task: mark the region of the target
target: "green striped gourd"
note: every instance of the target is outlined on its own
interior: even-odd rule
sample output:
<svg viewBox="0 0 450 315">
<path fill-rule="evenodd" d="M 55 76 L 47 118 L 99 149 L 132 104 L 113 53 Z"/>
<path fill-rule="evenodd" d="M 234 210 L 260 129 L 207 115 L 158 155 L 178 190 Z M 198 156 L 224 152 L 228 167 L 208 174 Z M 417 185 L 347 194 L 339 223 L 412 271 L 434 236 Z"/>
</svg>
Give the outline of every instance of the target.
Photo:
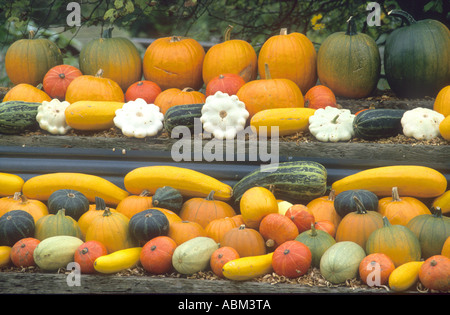
<svg viewBox="0 0 450 315">
<path fill-rule="evenodd" d="M 355 136 L 359 138 L 368 140 L 395 136 L 402 132 L 401 120 L 406 110 L 394 109 L 369 109 L 362 112 L 355 116 L 353 123 L 353 127 L 355 132 Z"/>
<path fill-rule="evenodd" d="M 0 133 L 9 134 L 18 134 L 28 129 L 32 129 L 38 125 L 36 120 L 37 110 L 40 104 L 41 103 L 18 101 L 8 101 L 6 102 L 0 103 Z"/>
</svg>

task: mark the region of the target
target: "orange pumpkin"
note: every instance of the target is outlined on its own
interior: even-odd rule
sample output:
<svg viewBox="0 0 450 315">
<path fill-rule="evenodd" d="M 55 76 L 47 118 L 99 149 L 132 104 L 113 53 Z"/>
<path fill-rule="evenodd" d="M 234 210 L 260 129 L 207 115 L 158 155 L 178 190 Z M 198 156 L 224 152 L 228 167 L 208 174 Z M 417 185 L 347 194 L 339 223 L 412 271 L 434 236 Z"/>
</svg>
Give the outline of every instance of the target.
<svg viewBox="0 0 450 315">
<path fill-rule="evenodd" d="M 446 241 L 445 241 L 441 251 L 441 255 L 445 256 L 449 258 L 450 258 L 450 236 L 448 237 L 447 237 Z"/>
<path fill-rule="evenodd" d="M 279 35 L 275 35 L 269 38 L 263 45 L 260 50 L 258 57 L 258 69 L 261 79 L 267 78 L 267 72 L 265 68 L 265 64 L 269 65 L 271 78 L 280 78 L 292 80 L 298 86 L 302 93 L 305 93 L 316 84 L 317 78 L 317 70 L 316 68 L 317 56 L 315 48 L 312 42 L 303 34 L 295 32 L 288 34 L 286 28 L 282 28 Z"/>
<path fill-rule="evenodd" d="M 203 84 L 202 74 L 203 62 L 205 55 L 205 50 L 195 39 L 178 36 L 158 38 L 147 48 L 143 58 L 143 72 L 145 79 L 154 82 L 160 86 L 163 91 L 170 88 L 175 88 L 182 89 L 189 87 L 199 91 Z"/>
<path fill-rule="evenodd" d="M 84 243 L 78 247 L 74 254 L 74 261 L 80 265 L 80 269 L 81 273 L 85 274 L 89 274 L 96 273 L 96 271 L 94 267 L 94 263 L 97 258 L 109 254 L 106 248 L 101 242 L 95 241 L 89 241 Z"/>
<path fill-rule="evenodd" d="M 186 221 L 181 221 L 173 222 L 170 226 L 167 236 L 174 240 L 178 246 L 185 242 L 196 237 L 206 236 L 206 232 L 202 226 L 196 222 Z"/>
<path fill-rule="evenodd" d="M 283 243 L 278 247 L 275 250 L 272 257 L 272 265 L 273 269 L 276 274 L 290 278 L 296 278 L 306 274 L 311 265 L 312 261 L 312 254 L 309 248 L 304 244 L 298 241 L 294 240 L 290 240 Z"/>
<path fill-rule="evenodd" d="M 278 204 L 276 199 L 273 193 L 269 190 L 263 187 L 253 187 L 245 191 L 240 200 L 240 211 L 243 220 L 246 226 L 254 229 L 258 229 L 261 221 L 265 216 L 271 213 L 278 213 Z"/>
<path fill-rule="evenodd" d="M 446 117 L 450 115 L 450 85 L 447 85 L 439 91 L 438 95 L 437 95 L 433 105 L 433 110 L 434 110 L 442 114 Z"/>
<path fill-rule="evenodd" d="M 286 216 L 278 213 L 272 213 L 265 216 L 261 221 L 259 228 L 260 233 L 266 241 L 266 246 L 270 249 L 274 249 L 282 244 L 287 241 L 293 240 L 299 235 L 299 231 L 295 223 Z"/>
<path fill-rule="evenodd" d="M 231 219 L 235 222 L 237 227 L 241 226 L 241 225 L 246 223 L 244 221 L 241 214 L 237 214 L 231 217 Z"/>
<path fill-rule="evenodd" d="M 143 268 L 147 271 L 153 274 L 159 275 L 167 273 L 171 271 L 173 266 L 172 261 L 173 252 L 177 246 L 176 242 L 168 236 L 158 236 L 148 241 L 143 247 L 140 256 L 140 262 Z"/>
<path fill-rule="evenodd" d="M 11 101 L 15 101 L 34 102 L 41 103 L 44 101 L 51 101 L 51 97 L 39 88 L 42 86 L 40 85 L 37 87 L 24 83 L 22 83 L 17 85 L 10 89 L 4 97 L 2 102 Z"/>
<path fill-rule="evenodd" d="M 317 221 L 328 220 L 332 222 L 336 227 L 340 224 L 341 219 L 340 215 L 336 212 L 334 205 L 335 194 L 334 190 L 331 190 L 328 196 L 324 196 L 316 198 L 310 201 L 306 206 L 311 212 L 314 216 Z"/>
<path fill-rule="evenodd" d="M 154 104 L 158 106 L 164 115 L 168 109 L 175 106 L 180 105 L 193 104 L 197 104 L 204 103 L 207 97 L 203 93 L 187 87 L 182 90 L 175 88 L 170 88 L 163 91 L 155 98 Z"/>
<path fill-rule="evenodd" d="M 101 101 L 124 102 L 124 94 L 120 86 L 116 82 L 111 79 L 102 77 L 104 71 L 100 68 L 96 75 L 83 75 L 76 78 L 70 83 L 66 91 L 66 101 L 72 104 L 78 101 Z"/>
<path fill-rule="evenodd" d="M 450 141 L 450 115 L 449 115 L 443 119 L 439 125 L 439 131 L 442 137 L 443 138 L 448 141 Z"/>
<path fill-rule="evenodd" d="M 240 226 L 230 217 L 226 217 L 224 218 L 219 218 L 215 219 L 208 223 L 208 224 L 205 228 L 205 230 L 206 236 L 211 238 L 217 242 L 217 243 L 221 243 L 224 235 L 227 232 L 233 228 Z"/>
<path fill-rule="evenodd" d="M 154 82 L 145 80 L 141 80 L 130 85 L 126 91 L 125 96 L 125 101 L 127 102 L 136 100 L 137 98 L 141 98 L 145 100 L 149 104 L 153 104 L 156 98 L 162 91 L 160 87 Z"/>
<path fill-rule="evenodd" d="M 52 98 L 56 98 L 61 101 L 65 101 L 65 96 L 68 85 L 77 77 L 78 77 L 84 74 L 77 68 L 73 66 L 69 65 L 59 65 L 51 68 L 45 75 L 43 81 L 43 88 L 46 93 Z"/>
<path fill-rule="evenodd" d="M 326 220 L 322 220 L 320 221 L 316 221 L 314 224 L 314 225 L 317 230 L 321 230 L 326 232 L 329 234 L 334 238 L 336 235 L 336 228 L 332 221 Z"/>
<path fill-rule="evenodd" d="M 304 107 L 304 100 L 303 95 L 300 89 L 292 80 L 281 78 L 271 78 L 268 69 L 266 69 L 265 79 L 255 80 L 248 82 L 241 87 L 237 93 L 239 100 L 245 103 L 246 108 L 249 113 L 249 119 L 258 112 L 266 109 L 279 108 L 285 108 Z"/>
<path fill-rule="evenodd" d="M 212 192 L 205 198 L 192 198 L 184 202 L 179 214 L 180 218 L 184 220 L 196 222 L 200 224 L 204 229 L 214 219 L 229 217 L 236 215 L 235 210 L 226 202 L 214 199 L 214 191 L 210 191 Z"/>
<path fill-rule="evenodd" d="M 360 262 L 359 267 L 359 274 L 362 281 L 370 286 L 380 286 L 388 284 L 389 276 L 395 268 L 393 261 L 386 254 L 380 253 L 375 253 L 368 255 Z"/>
<path fill-rule="evenodd" d="M 285 216 L 291 220 L 296 226 L 299 234 L 306 231 L 311 229 L 311 225 L 315 223 L 315 218 L 313 214 L 311 212 L 305 205 L 299 204 L 295 204 L 292 206 L 286 211 Z"/>
<path fill-rule="evenodd" d="M 248 82 L 256 79 L 257 75 L 257 55 L 253 47 L 247 41 L 236 39 L 231 40 L 231 32 L 234 27 L 230 25 L 226 30 L 224 36 L 224 41 L 211 47 L 206 53 L 203 63 L 202 75 L 204 83 L 207 85 L 214 78 L 223 73 L 233 73 L 239 75 L 246 82 Z"/>
<path fill-rule="evenodd" d="M 266 250 L 265 241 L 261 234 L 256 230 L 251 228 L 247 228 L 244 224 L 228 231 L 224 236 L 221 244 L 219 245 L 222 247 L 228 246 L 234 248 L 238 252 L 240 257 L 254 256 L 266 254 Z"/>
<path fill-rule="evenodd" d="M 88 230 L 91 224 L 96 218 L 100 217 L 105 213 L 103 212 L 107 209 L 112 212 L 116 212 L 117 210 L 106 206 L 104 201 L 102 198 L 96 197 L 96 203 L 92 205 L 89 206 L 89 210 L 82 214 L 78 220 L 78 224 L 80 228 L 82 235 L 85 238 Z"/>
<path fill-rule="evenodd" d="M 0 211 L 0 214 L 4 214 L 1 212 L 7 212 L 13 210 L 23 210 L 27 212 L 32 215 L 35 222 L 36 223 L 38 219 L 44 216 L 49 214 L 48 209 L 46 204 L 36 199 L 28 199 L 26 196 L 19 192 L 14 194 L 14 195 L 11 201 L 8 206 L 3 209 L 3 211 Z"/>
<path fill-rule="evenodd" d="M 27 267 L 35 265 L 33 254 L 35 249 L 40 242 L 41 241 L 35 238 L 30 237 L 28 238 L 24 238 L 18 241 L 12 246 L 10 255 L 11 261 L 15 266 L 20 267 Z"/>
<path fill-rule="evenodd" d="M 325 108 L 328 106 L 337 107 L 336 98 L 334 94 L 331 89 L 323 85 L 316 85 L 307 91 L 304 97 L 305 103 L 305 107 L 314 109 Z"/>
<path fill-rule="evenodd" d="M 168 209 L 156 207 L 152 207 L 151 209 L 155 209 L 160 211 L 164 213 L 169 221 L 169 227 L 175 222 L 179 222 L 183 220 L 174 212 Z"/>
<path fill-rule="evenodd" d="M 423 202 L 416 198 L 412 197 L 401 197 L 400 199 L 398 188 L 393 186 L 392 191 L 392 197 L 386 197 L 379 200 L 379 204 L 378 211 L 382 216 L 386 216 L 391 224 L 395 225 L 397 224 L 406 226 L 409 221 L 413 218 L 419 215 L 426 214 L 431 214 L 430 210 Z"/>
<path fill-rule="evenodd" d="M 246 83 L 243 78 L 236 74 L 230 73 L 222 74 L 217 76 L 210 80 L 210 81 L 206 86 L 205 96 L 214 95 L 218 90 L 229 95 L 236 95 L 239 89 Z"/>
<path fill-rule="evenodd" d="M 422 284 L 427 288 L 433 290 L 441 291 L 445 292 L 450 290 L 450 258 L 446 257 L 442 255 L 435 255 L 425 260 L 421 267 L 419 271 L 419 279 Z"/>
<path fill-rule="evenodd" d="M 116 207 L 117 211 L 123 214 L 130 219 L 135 214 L 144 210 L 152 208 L 152 197 L 148 191 L 144 190 L 138 195 L 130 195 L 121 200 Z"/>
<path fill-rule="evenodd" d="M 216 274 L 219 278 L 224 278 L 223 271 L 223 267 L 227 262 L 240 258 L 239 254 L 234 248 L 227 246 L 223 247 L 221 247 L 215 250 L 211 256 L 210 261 L 210 265 L 211 269 L 215 275 Z"/>
</svg>

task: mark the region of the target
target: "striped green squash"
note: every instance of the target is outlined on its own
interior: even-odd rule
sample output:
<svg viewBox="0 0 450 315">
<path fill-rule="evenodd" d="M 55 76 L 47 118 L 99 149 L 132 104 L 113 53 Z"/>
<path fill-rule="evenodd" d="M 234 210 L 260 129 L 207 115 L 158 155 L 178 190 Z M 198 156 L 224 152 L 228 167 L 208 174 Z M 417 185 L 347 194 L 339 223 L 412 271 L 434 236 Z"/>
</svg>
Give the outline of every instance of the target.
<svg viewBox="0 0 450 315">
<path fill-rule="evenodd" d="M 370 109 L 362 112 L 355 116 L 353 123 L 353 128 L 355 132 L 355 137 L 368 140 L 388 137 L 395 136 L 402 132 L 401 120 L 405 111 L 406 110 L 394 109 Z"/>
<path fill-rule="evenodd" d="M 17 101 L 8 101 L 6 102 L 0 103 L 0 133 L 9 134 L 18 134 L 28 129 L 36 128 L 38 124 L 36 118 L 38 108 L 40 103 Z"/>
<path fill-rule="evenodd" d="M 164 116 L 164 126 L 165 130 L 171 133 L 173 129 L 178 126 L 185 126 L 189 128 L 189 130 L 194 131 L 194 124 L 195 118 L 200 118 L 202 114 L 201 115 L 201 110 L 204 104 L 200 103 L 198 104 L 191 104 L 174 106 L 169 108 L 166 112 Z"/>
<path fill-rule="evenodd" d="M 264 187 L 272 191 L 277 199 L 281 199 L 297 203 L 303 201 L 305 202 L 324 195 L 327 188 L 327 173 L 326 169 L 322 164 L 312 161 L 295 161 L 291 162 L 285 162 L 265 166 L 264 169 L 258 168 L 238 181 L 233 188 L 234 201 L 238 202 L 246 190 L 253 187 L 258 186 Z"/>
</svg>

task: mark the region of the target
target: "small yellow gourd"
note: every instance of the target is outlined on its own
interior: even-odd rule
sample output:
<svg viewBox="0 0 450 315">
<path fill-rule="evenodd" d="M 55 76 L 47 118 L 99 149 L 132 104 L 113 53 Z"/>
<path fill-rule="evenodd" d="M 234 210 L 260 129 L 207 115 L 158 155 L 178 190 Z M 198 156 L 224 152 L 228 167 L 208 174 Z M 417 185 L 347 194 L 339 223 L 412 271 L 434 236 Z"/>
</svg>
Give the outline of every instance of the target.
<svg viewBox="0 0 450 315">
<path fill-rule="evenodd" d="M 137 264 L 140 259 L 140 254 L 143 247 L 133 247 L 116 251 L 110 254 L 98 257 L 94 262 L 94 266 L 95 270 L 101 273 L 108 274 L 116 273 L 126 269 L 131 268 Z"/>
<path fill-rule="evenodd" d="M 244 281 L 253 279 L 257 277 L 262 276 L 268 273 L 272 272 L 272 260 L 273 252 L 263 255 L 242 257 L 237 259 L 232 260 L 226 263 L 223 267 L 223 275 L 228 279 L 238 281 Z"/>
<path fill-rule="evenodd" d="M 424 262 L 422 261 L 413 261 L 402 264 L 393 270 L 389 277 L 389 285 L 390 289 L 396 292 L 400 292 L 408 290 L 411 287 L 418 281 L 419 277 L 419 272 L 420 268 Z"/>
</svg>

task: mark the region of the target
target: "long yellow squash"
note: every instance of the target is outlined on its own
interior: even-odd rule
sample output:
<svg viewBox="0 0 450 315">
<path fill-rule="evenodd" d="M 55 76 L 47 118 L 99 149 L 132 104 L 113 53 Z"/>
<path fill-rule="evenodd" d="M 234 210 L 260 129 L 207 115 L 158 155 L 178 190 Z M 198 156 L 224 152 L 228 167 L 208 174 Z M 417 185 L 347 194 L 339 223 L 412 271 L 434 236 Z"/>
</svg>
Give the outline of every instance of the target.
<svg viewBox="0 0 450 315">
<path fill-rule="evenodd" d="M 255 128 L 255 130 L 259 135 L 261 131 L 267 131 L 267 137 L 270 137 L 272 127 L 278 127 L 280 136 L 289 135 L 308 130 L 310 116 L 314 115 L 316 109 L 306 108 L 274 108 L 272 109 L 268 109 L 258 112 L 251 118 L 250 125 Z M 265 129 L 260 127 L 267 127 Z"/>
<path fill-rule="evenodd" d="M 79 101 L 69 105 L 65 111 L 66 123 L 75 130 L 104 130 L 114 126 L 115 111 L 123 106 L 124 103 L 118 102 L 94 101 Z"/>
<path fill-rule="evenodd" d="M 11 196 L 13 195 L 17 192 L 21 192 L 24 181 L 20 176 L 14 174 L 6 173 L 0 173 L 0 196 Z"/>
<path fill-rule="evenodd" d="M 103 198 L 108 205 L 115 206 L 123 199 L 129 195 L 129 193 L 107 180 L 101 177 L 93 175 L 81 173 L 67 173 L 61 172 L 59 173 L 54 173 L 39 175 L 31 178 L 26 181 L 23 186 L 22 191 L 25 196 L 29 198 L 41 200 L 47 200 L 54 191 L 62 189 L 74 189 L 84 194 L 91 202 L 95 202 L 95 197 Z"/>
<path fill-rule="evenodd" d="M 173 166 L 157 165 L 137 168 L 131 171 L 125 176 L 124 181 L 125 189 L 132 194 L 138 194 L 147 189 L 152 196 L 158 188 L 165 186 L 169 186 L 178 190 L 183 196 L 192 197 L 206 197 L 211 191 L 215 191 L 214 198 L 222 200 L 229 200 L 232 196 L 232 187 L 210 176 L 194 170 Z"/>
<path fill-rule="evenodd" d="M 390 196 L 392 193 L 392 187 L 397 187 L 401 195 L 422 198 L 431 198 L 436 197 L 444 193 L 447 187 L 447 180 L 443 174 L 429 167 L 410 165 L 389 166 L 373 168 L 361 171 L 343 178 L 333 183 L 332 187 L 337 195 L 345 190 L 360 189 L 366 189 L 373 192 L 378 196 Z"/>
<path fill-rule="evenodd" d="M 123 270 L 134 267 L 139 261 L 142 247 L 133 247 L 116 251 L 110 254 L 98 257 L 94 262 L 94 269 L 99 272 L 107 274 L 116 273 Z"/>
<path fill-rule="evenodd" d="M 434 199 L 433 203 L 432 204 L 433 207 L 437 207 L 441 208 L 442 213 L 445 214 L 450 213 L 450 190 L 447 190 L 446 192 Z"/>
<path fill-rule="evenodd" d="M 242 257 L 237 259 L 232 260 L 226 263 L 223 267 L 223 275 L 228 279 L 238 281 L 244 281 L 253 279 L 257 277 L 262 276 L 268 273 L 272 272 L 272 260 L 273 252 L 266 254 L 262 255 Z"/>
</svg>

